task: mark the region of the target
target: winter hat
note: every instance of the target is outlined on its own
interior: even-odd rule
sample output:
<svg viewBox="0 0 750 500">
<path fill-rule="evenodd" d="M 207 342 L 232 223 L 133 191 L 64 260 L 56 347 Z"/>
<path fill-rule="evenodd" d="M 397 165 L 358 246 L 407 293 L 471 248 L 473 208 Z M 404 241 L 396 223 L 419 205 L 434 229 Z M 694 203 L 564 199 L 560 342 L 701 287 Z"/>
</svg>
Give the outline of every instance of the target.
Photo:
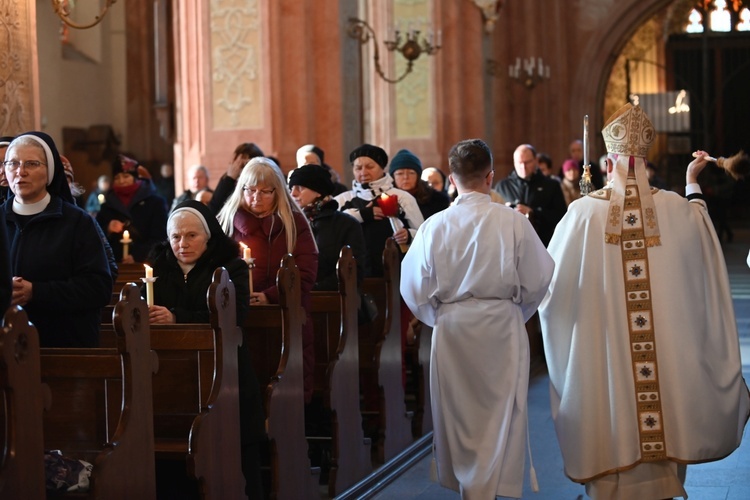
<svg viewBox="0 0 750 500">
<path fill-rule="evenodd" d="M 420 159 L 410 151 L 407 149 L 402 149 L 391 159 L 390 168 L 390 174 L 393 175 L 397 170 L 404 169 L 410 169 L 416 172 L 419 177 L 422 171 L 422 165 Z"/>
<path fill-rule="evenodd" d="M 312 190 L 324 197 L 329 196 L 333 193 L 334 187 L 330 173 L 326 168 L 318 165 L 311 164 L 307 164 L 292 170 L 290 174 L 288 184 L 289 188 L 298 185 Z"/>
<path fill-rule="evenodd" d="M 131 174 L 134 178 L 138 179 L 138 173 L 137 168 L 139 164 L 138 161 L 123 154 L 119 154 L 117 160 L 113 164 L 113 177 L 121 173 Z"/>
<path fill-rule="evenodd" d="M 65 201 L 71 203 L 75 203 L 70 191 L 59 152 L 53 140 L 48 134 L 38 131 L 30 131 L 16 137 L 9 146 L 9 150 L 13 143 L 23 138 L 31 139 L 40 145 L 44 151 L 47 161 L 47 191 L 51 194 L 59 196 Z"/>
<path fill-rule="evenodd" d="M 564 173 L 570 170 L 579 169 L 578 163 L 574 160 L 572 159 L 568 159 L 563 163 L 562 168 L 562 172 Z"/>
<path fill-rule="evenodd" d="M 319 158 L 321 166 L 324 162 L 324 151 L 315 145 L 313 144 L 308 144 L 299 148 L 297 152 L 297 156 L 301 153 L 313 153 Z"/>
<path fill-rule="evenodd" d="M 384 170 L 388 163 L 388 155 L 382 148 L 369 144 L 364 144 L 350 152 L 349 160 L 353 163 L 355 159 L 365 156 L 372 159 L 381 166 Z"/>
</svg>

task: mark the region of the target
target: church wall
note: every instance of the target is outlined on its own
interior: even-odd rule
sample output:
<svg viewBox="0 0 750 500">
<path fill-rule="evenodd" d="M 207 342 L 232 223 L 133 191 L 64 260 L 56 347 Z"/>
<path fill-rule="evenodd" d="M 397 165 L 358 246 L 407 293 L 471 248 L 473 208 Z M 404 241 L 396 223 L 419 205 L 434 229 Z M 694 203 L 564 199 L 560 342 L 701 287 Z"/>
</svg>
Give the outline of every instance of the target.
<svg viewBox="0 0 750 500">
<path fill-rule="evenodd" d="M 52 25 L 39 30 L 40 76 L 45 70 L 61 76 L 50 89 L 44 77 L 38 91 L 35 85 L 35 27 L 27 18 L 35 6 L 54 26 L 54 16 L 46 1 L 32 3 L 10 0 L 12 18 L 21 20 L 10 51 L 23 55 L 9 80 L 15 85 L 0 86 L 0 98 L 11 102 L 12 113 L 0 114 L 0 120 L 15 119 L 17 131 L 41 126 L 43 116 L 53 136 L 64 126 L 112 123 L 123 141 L 123 147 L 142 158 L 160 161 L 174 156 L 177 178 L 192 163 L 205 163 L 212 172 L 212 184 L 225 169 L 235 145 L 247 141 L 256 142 L 268 154 L 277 156 L 286 170 L 292 167 L 297 146 L 312 141 L 326 150 L 328 162 L 350 180 L 348 152 L 363 141 L 382 144 L 391 155 L 403 146 L 414 150 L 429 165 L 445 166 L 449 146 L 462 138 L 481 137 L 491 144 L 500 174 L 510 171 L 512 151 L 518 143 L 530 142 L 550 154 L 558 165 L 565 158 L 569 141 L 580 136 L 583 114 L 591 114 L 591 129 L 598 132 L 605 118 L 603 109 L 609 76 L 618 54 L 638 27 L 671 0 L 628 1 L 600 0 L 503 2 L 492 33 L 486 33 L 481 12 L 471 0 L 390 0 L 386 2 L 356 2 L 345 0 L 250 0 L 241 4 L 252 13 L 237 28 L 248 32 L 247 46 L 254 51 L 255 70 L 243 74 L 252 99 L 238 108 L 239 123 L 219 102 L 226 90 L 217 78 L 223 70 L 232 75 L 243 67 L 214 58 L 222 37 L 221 18 L 210 17 L 225 8 L 217 1 L 182 0 L 171 2 L 174 43 L 174 137 L 162 141 L 153 108 L 153 36 L 151 2 L 136 0 L 115 3 L 103 24 L 101 71 L 61 65 L 51 57 L 59 43 Z M 408 12 L 411 8 L 443 30 L 443 48 L 434 56 L 420 56 L 420 67 L 402 83 L 394 86 L 379 82 L 371 66 L 371 47 L 362 48 L 345 33 L 349 16 L 363 17 L 377 27 L 380 43 L 394 12 Z M 508 78 L 507 67 L 516 57 L 542 57 L 550 67 L 551 79 L 529 90 Z M 125 46 L 127 72 L 114 54 Z M 487 73 L 487 60 L 497 61 L 496 77 Z M 594 143 L 597 153 L 604 146 Z"/>
</svg>

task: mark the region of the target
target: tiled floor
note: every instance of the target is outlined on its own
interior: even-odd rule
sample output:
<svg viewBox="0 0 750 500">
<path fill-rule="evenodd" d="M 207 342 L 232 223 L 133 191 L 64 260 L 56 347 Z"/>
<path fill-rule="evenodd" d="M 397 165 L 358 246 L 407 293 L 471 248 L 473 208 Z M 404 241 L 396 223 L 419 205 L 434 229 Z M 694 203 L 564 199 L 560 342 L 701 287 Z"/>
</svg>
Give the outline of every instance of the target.
<svg viewBox="0 0 750 500">
<path fill-rule="evenodd" d="M 562 459 L 552 423 L 549 406 L 548 377 L 544 373 L 531 380 L 529 390 L 529 419 L 532 453 L 540 487 L 539 493 L 532 493 L 528 478 L 528 462 L 523 495 L 523 499 L 544 500 L 576 500 L 580 496 L 585 497 L 583 486 L 571 482 L 563 473 Z M 747 426 L 741 447 L 726 459 L 714 463 L 690 466 L 687 474 L 686 487 L 690 500 L 750 500 L 750 426 Z M 735 231 L 734 243 L 724 245 L 724 251 L 730 278 L 740 338 L 745 379 L 750 381 L 750 270 L 747 266 L 746 260 L 750 246 L 750 231 Z M 398 479 L 379 492 L 374 498 L 378 500 L 403 499 L 438 500 L 458 500 L 461 496 L 430 481 L 429 474 L 431 456 L 427 456 Z"/>
</svg>

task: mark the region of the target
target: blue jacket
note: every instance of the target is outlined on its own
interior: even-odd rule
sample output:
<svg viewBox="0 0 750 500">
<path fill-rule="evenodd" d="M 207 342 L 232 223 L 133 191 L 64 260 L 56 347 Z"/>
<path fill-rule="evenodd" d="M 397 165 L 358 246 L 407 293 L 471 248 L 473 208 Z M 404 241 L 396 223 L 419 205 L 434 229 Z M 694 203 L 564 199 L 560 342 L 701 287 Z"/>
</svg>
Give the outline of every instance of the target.
<svg viewBox="0 0 750 500">
<path fill-rule="evenodd" d="M 30 320 L 38 329 L 41 347 L 94 347 L 98 345 L 102 308 L 110 302 L 113 284 L 103 243 L 96 228 L 96 223 L 87 212 L 52 195 L 50 202 L 44 211 L 28 219 L 24 227 L 21 217 L 12 211 L 13 198 L 8 199 L 3 206 L 6 218 L 12 273 L 32 283 L 32 299 L 24 308 L 27 312 Z"/>
</svg>

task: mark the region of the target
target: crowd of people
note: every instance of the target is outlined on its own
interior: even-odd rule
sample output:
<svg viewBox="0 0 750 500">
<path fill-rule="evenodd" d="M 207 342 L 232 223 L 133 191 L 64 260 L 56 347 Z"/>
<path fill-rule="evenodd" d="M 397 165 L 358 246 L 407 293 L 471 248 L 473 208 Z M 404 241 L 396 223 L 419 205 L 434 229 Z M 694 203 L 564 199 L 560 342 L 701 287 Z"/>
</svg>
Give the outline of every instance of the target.
<svg viewBox="0 0 750 500">
<path fill-rule="evenodd" d="M 22 306 L 38 329 L 41 347 L 97 347 L 101 308 L 109 303 L 120 263 L 149 263 L 158 277 L 148 319 L 154 324 L 207 322 L 206 293 L 214 268 L 225 266 L 235 285 L 238 324 L 253 305 L 279 303 L 275 274 L 284 255 L 292 254 L 300 271 L 302 305 L 308 316 L 303 328 L 304 402 L 312 402 L 315 359 L 311 291 L 337 289 L 336 265 L 342 246 L 350 246 L 357 261 L 359 279 L 383 276 L 382 253 L 389 237 L 401 248 L 402 339 L 412 316 L 434 329 L 430 368 L 435 457 L 439 482 L 468 498 L 521 497 L 525 454 L 529 348 L 524 325 L 538 310 L 551 383 L 552 410 L 568 477 L 584 484 L 592 498 L 657 498 L 684 496 L 684 464 L 721 459 L 738 446 L 750 407 L 747 388 L 741 376 L 736 329 L 721 250 L 697 180 L 708 155 L 698 152 L 686 171 L 686 197 L 658 188 L 645 160 L 653 137 L 647 134 L 651 123 L 640 108 L 628 105 L 610 119 L 603 131 L 607 151 L 602 170 L 592 163 L 594 193 L 581 197 L 578 184 L 583 170 L 582 142 L 575 140 L 558 172 L 549 156 L 521 143 L 513 153 L 513 171 L 498 180 L 490 147 L 479 139 L 460 141 L 449 152 L 447 170 L 424 167 L 418 155 L 405 148 L 390 156 L 378 145 L 362 144 L 350 152 L 351 187 L 343 185 L 319 145 L 307 144 L 297 150 L 296 166 L 287 173 L 254 143 L 241 143 L 212 191 L 206 166 L 188 168 L 186 190 L 175 197 L 172 164 L 164 164 L 156 180 L 135 160 L 121 154 L 113 162 L 112 176 L 102 176 L 87 201 L 70 165 L 47 134 L 36 132 L 1 138 L 0 213 L 0 306 Z M 252 374 L 248 352 L 239 352 L 243 466 L 250 498 L 260 494 L 258 444 L 263 433 L 259 386 Z M 239 244 L 250 247 L 254 261 L 251 278 Z"/>
</svg>

